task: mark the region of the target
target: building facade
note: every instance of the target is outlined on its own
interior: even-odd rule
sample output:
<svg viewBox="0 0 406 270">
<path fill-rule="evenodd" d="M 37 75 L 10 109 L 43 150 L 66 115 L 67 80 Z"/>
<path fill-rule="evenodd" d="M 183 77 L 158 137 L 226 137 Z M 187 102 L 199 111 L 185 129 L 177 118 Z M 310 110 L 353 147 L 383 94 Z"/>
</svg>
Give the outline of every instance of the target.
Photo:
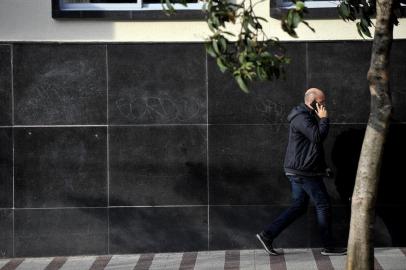
<svg viewBox="0 0 406 270">
<path fill-rule="evenodd" d="M 339 244 L 344 245 L 348 237 L 349 205 L 360 149 L 369 113 L 369 92 L 366 78 L 371 52 L 371 40 L 361 40 L 353 23 L 346 23 L 333 16 L 317 16 L 308 20 L 316 32 L 300 26 L 298 39 L 291 38 L 281 30 L 279 21 L 271 16 L 270 1 L 265 1 L 257 5 L 257 14 L 270 20 L 265 26 L 268 36 L 279 36 L 293 62 L 288 66 L 286 80 L 253 83 L 250 95 L 241 92 L 230 74 L 220 72 L 215 62 L 205 51 L 203 42 L 210 32 L 204 19 L 195 11 L 185 11 L 176 18 L 164 18 L 155 10 L 149 18 L 148 11 L 101 13 L 95 18 L 62 14 L 53 18 L 52 0 L 0 0 L 0 255 L 5 257 L 132 253 L 255 248 L 259 247 L 254 235 L 290 203 L 290 188 L 282 167 L 287 140 L 288 124 L 286 117 L 291 108 L 302 101 L 304 91 L 311 86 L 325 89 L 332 130 L 325 144 L 328 163 L 335 173 L 334 178 L 325 180 L 332 199 L 335 235 Z M 400 19 L 400 25 L 395 27 L 391 58 L 391 88 L 394 107 L 392 123 L 386 144 L 378 202 L 375 235 L 375 246 L 406 246 L 406 236 L 402 230 L 406 225 L 398 216 L 406 207 L 406 199 L 401 192 L 406 186 L 400 157 L 406 149 L 406 64 L 406 19 Z M 276 240 L 278 247 L 320 247 L 314 208 L 310 207 L 306 215 L 296 222 Z"/>
</svg>

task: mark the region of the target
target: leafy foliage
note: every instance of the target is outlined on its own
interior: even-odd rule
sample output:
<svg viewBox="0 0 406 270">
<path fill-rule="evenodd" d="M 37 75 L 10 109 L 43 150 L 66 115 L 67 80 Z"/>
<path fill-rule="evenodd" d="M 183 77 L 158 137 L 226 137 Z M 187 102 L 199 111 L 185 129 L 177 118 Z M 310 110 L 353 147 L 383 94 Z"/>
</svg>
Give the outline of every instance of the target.
<svg viewBox="0 0 406 270">
<path fill-rule="evenodd" d="M 270 81 L 281 77 L 285 78 L 285 67 L 290 61 L 284 48 L 276 37 L 268 38 L 263 29 L 263 24 L 268 23 L 265 18 L 256 16 L 254 9 L 255 5 L 265 0 L 260 0 L 254 4 L 249 0 L 242 0 L 240 4 L 233 3 L 229 0 L 205 0 L 203 10 L 207 16 L 207 24 L 212 33 L 205 44 L 207 53 L 214 58 L 221 72 L 229 71 L 233 75 L 241 90 L 248 93 L 248 83 L 253 80 Z M 376 0 L 340 0 L 338 7 L 338 12 L 343 21 L 356 21 L 356 26 L 361 37 L 372 37 L 369 27 L 373 26 L 371 18 L 376 14 Z M 304 19 L 308 11 L 303 1 L 293 0 L 293 7 L 286 12 L 281 21 L 282 29 L 291 36 L 297 38 L 296 28 L 303 22 L 310 30 L 315 31 Z M 178 3 L 187 6 L 187 0 L 161 0 L 165 13 L 171 15 L 176 11 L 171 4 Z M 395 4 L 392 23 L 397 26 L 400 13 L 400 3 L 406 0 L 395 0 Z M 240 30 L 237 36 L 226 30 L 228 24 L 240 24 Z"/>
<path fill-rule="evenodd" d="M 210 0 L 205 8 L 208 14 L 208 25 L 212 33 L 206 45 L 206 49 L 209 55 L 215 58 L 218 66 L 222 72 L 228 71 L 233 75 L 241 90 L 248 93 L 248 89 L 247 82 L 255 79 L 264 80 L 271 80 L 276 79 L 285 74 L 284 65 L 289 63 L 289 59 L 285 56 L 285 49 L 279 43 L 278 39 L 274 38 L 268 39 L 263 30 L 261 22 L 267 22 L 266 19 L 255 15 L 254 6 L 250 0 L 247 7 L 244 6 L 248 3 L 235 4 L 231 3 L 226 0 Z M 236 24 L 238 21 L 240 25 L 240 30 L 236 42 L 230 42 L 226 37 L 236 37 L 232 33 L 225 31 L 226 23 L 231 23 Z M 258 39 L 262 36 L 261 40 Z"/>
<path fill-rule="evenodd" d="M 371 20 L 376 14 L 376 0 L 341 0 L 338 6 L 338 12 L 341 18 L 345 21 L 356 21 L 356 25 L 358 32 L 361 37 L 365 38 L 365 36 L 371 38 L 372 36 L 369 27 L 374 26 Z M 401 14 L 401 2 L 406 3 L 406 0 L 395 0 L 392 15 L 392 25 L 398 25 L 399 21 L 398 20 Z"/>
<path fill-rule="evenodd" d="M 295 6 L 294 8 L 288 10 L 288 11 L 284 16 L 281 21 L 282 25 L 282 29 L 286 32 L 291 36 L 297 38 L 297 34 L 295 30 L 301 22 L 305 24 L 308 28 L 314 32 L 316 31 L 304 20 L 304 14 L 308 13 L 308 9 L 305 6 L 304 2 L 294 0 Z"/>
</svg>

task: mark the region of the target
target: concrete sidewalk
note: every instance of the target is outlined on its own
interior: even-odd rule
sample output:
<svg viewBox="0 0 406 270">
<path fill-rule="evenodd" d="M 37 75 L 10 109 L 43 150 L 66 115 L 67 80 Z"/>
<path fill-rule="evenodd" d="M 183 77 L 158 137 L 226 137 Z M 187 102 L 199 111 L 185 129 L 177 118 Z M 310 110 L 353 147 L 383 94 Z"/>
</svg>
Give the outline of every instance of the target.
<svg viewBox="0 0 406 270">
<path fill-rule="evenodd" d="M 0 259 L 0 270 L 55 270 L 59 269 L 64 270 L 100 270 L 104 269 L 113 270 L 185 270 L 260 270 L 319 270 L 344 269 L 346 256 L 336 256 L 326 257 L 320 255 L 320 249 L 283 249 L 284 255 L 278 256 L 269 256 L 262 250 L 236 250 L 175 253 L 157 253 L 122 255 L 57 257 L 27 258 Z M 406 270 L 406 248 L 377 248 L 375 251 L 375 269 L 394 270 Z"/>
</svg>

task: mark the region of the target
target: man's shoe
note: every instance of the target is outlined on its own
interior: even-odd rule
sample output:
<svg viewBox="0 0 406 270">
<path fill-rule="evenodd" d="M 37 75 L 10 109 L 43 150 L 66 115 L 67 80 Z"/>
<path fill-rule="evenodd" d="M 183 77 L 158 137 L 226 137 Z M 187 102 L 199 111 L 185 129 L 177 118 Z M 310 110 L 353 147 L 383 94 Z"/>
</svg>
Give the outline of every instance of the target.
<svg viewBox="0 0 406 270">
<path fill-rule="evenodd" d="M 262 231 L 261 233 L 257 234 L 256 235 L 257 238 L 263 246 L 266 251 L 269 255 L 271 255 L 275 256 L 280 255 L 279 253 L 275 251 L 272 245 L 272 240 L 269 239 L 265 236 L 264 235 Z"/>
<path fill-rule="evenodd" d="M 321 251 L 321 255 L 328 256 L 342 256 L 347 254 L 347 249 L 345 248 L 323 248 Z"/>
</svg>

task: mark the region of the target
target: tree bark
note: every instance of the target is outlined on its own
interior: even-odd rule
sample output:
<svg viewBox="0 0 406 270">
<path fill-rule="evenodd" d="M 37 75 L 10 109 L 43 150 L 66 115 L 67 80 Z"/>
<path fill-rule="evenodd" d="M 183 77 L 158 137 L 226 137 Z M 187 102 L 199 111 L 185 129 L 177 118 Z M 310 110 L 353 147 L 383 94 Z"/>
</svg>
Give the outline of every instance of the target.
<svg viewBox="0 0 406 270">
<path fill-rule="evenodd" d="M 350 231 L 348 243 L 347 270 L 365 270 L 374 269 L 374 255 L 373 230 L 375 218 L 375 206 L 382 156 L 387 132 L 389 125 L 392 106 L 389 84 L 389 58 L 393 35 L 392 10 L 393 4 L 393 0 L 377 0 L 376 5 L 377 10 L 375 31 L 373 43 L 370 67 L 368 73 L 368 79 L 371 98 L 371 102 L 369 119 L 362 147 L 352 200 Z"/>
</svg>

